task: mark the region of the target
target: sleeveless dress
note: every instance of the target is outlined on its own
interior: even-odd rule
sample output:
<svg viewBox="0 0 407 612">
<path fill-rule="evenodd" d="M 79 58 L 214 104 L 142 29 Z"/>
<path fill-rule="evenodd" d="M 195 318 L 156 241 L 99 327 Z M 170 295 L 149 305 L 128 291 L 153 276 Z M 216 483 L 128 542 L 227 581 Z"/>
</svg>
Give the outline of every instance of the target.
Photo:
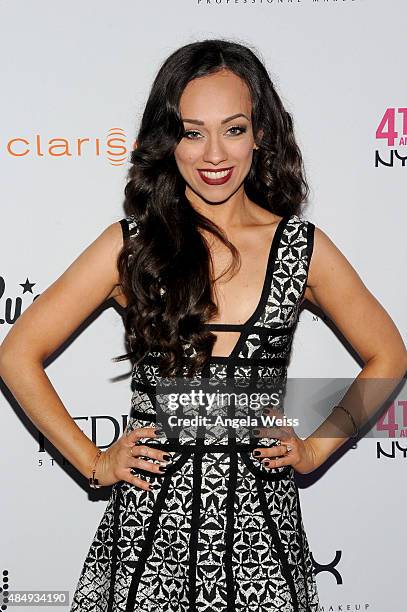
<svg viewBox="0 0 407 612">
<path fill-rule="evenodd" d="M 133 468 L 132 473 L 157 484 L 154 490 L 146 491 L 124 481 L 116 482 L 86 557 L 73 598 L 71 612 L 317 612 L 319 601 L 312 558 L 302 519 L 299 494 L 292 466 L 268 469 L 252 453 L 253 448 L 280 444 L 279 439 L 254 437 L 251 427 L 232 428 L 226 419 L 220 426 L 196 424 L 195 428 L 181 425 L 170 430 L 166 419 L 162 433 L 153 438 L 142 438 L 141 443 L 167 450 L 172 458 L 163 474 Z M 132 392 L 131 408 L 126 430 L 153 425 L 163 422 L 168 394 L 173 389 L 203 388 L 218 391 L 268 391 L 284 387 L 293 337 L 305 288 L 313 246 L 315 225 L 293 214 L 282 218 L 276 228 L 270 247 L 263 289 L 256 309 L 243 325 L 207 324 L 208 329 L 242 332 L 229 357 L 213 356 L 195 378 L 180 377 L 172 387 L 170 379 L 161 379 L 158 370 L 159 351 L 149 353 L 132 371 Z M 216 404 L 215 412 L 244 419 L 259 413 L 264 407 L 242 406 L 233 399 L 228 405 Z M 125 239 L 137 237 L 138 229 L 134 215 L 120 221 Z M 192 403 L 182 407 L 182 413 L 198 414 L 196 406 Z M 208 414 L 208 406 L 200 405 L 199 415 Z M 184 354 L 195 354 L 187 342 Z"/>
</svg>

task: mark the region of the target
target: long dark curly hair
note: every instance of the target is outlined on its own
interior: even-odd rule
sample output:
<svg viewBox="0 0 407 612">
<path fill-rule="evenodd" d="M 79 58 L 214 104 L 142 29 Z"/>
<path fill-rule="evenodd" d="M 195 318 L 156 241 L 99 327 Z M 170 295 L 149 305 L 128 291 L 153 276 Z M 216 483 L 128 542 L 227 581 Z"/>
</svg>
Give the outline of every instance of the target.
<svg viewBox="0 0 407 612">
<path fill-rule="evenodd" d="M 258 205 L 279 216 L 298 214 L 309 193 L 301 153 L 294 137 L 292 117 L 285 109 L 265 67 L 254 51 L 242 44 L 224 39 L 208 39 L 183 46 L 171 54 L 160 67 L 151 89 L 136 139 L 138 147 L 133 150 L 125 188 L 125 212 L 136 217 L 138 227 L 137 236 L 126 240 L 118 257 L 120 284 L 128 304 L 124 319 L 126 336 L 132 351 L 114 359 L 118 361 L 134 358 L 138 364 L 150 351 L 160 351 L 159 371 L 162 376 L 192 376 L 209 360 L 216 337 L 203 326 L 217 314 L 211 275 L 211 256 L 207 243 L 199 228 L 216 235 L 232 252 L 232 267 L 240 260 L 238 250 L 227 238 L 221 228 L 193 208 L 185 194 L 186 184 L 177 167 L 174 152 L 185 131 L 179 109 L 180 98 L 186 85 L 192 80 L 226 68 L 244 80 L 251 94 L 253 135 L 262 130 L 261 140 L 254 149 L 252 166 L 244 181 L 244 188 L 248 197 Z M 189 349 L 188 359 L 185 352 L 186 345 Z"/>
</svg>

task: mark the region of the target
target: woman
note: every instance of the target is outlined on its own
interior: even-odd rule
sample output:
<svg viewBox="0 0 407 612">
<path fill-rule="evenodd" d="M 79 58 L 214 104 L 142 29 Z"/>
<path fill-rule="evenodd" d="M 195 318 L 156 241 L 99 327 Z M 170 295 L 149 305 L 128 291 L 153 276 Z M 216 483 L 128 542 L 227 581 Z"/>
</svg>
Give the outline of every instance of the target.
<svg viewBox="0 0 407 612">
<path fill-rule="evenodd" d="M 164 62 L 153 84 L 139 130 L 126 189 L 128 216 L 110 225 L 20 317 L 1 347 L 1 375 L 36 426 L 87 479 L 92 487 L 113 485 L 111 497 L 88 553 L 74 595 L 71 611 L 202 611 L 251 610 L 318 611 L 318 593 L 293 472 L 311 473 L 363 425 L 347 397 L 315 434 L 303 440 L 289 427 L 258 429 L 204 424 L 192 427 L 186 418 L 173 428 L 167 415 L 169 391 L 204 389 L 274 390 L 283 386 L 300 305 L 305 298 L 323 309 L 365 361 L 360 377 L 400 379 L 407 366 L 406 348 L 391 318 L 368 291 L 350 264 L 323 231 L 299 216 L 308 191 L 291 121 L 262 63 L 248 47 L 222 40 L 206 40 L 181 47 Z M 117 359 L 134 357 L 132 410 L 125 434 L 102 454 L 70 417 L 45 374 L 42 364 L 92 311 L 110 297 L 126 308 L 125 324 L 131 352 Z M 259 416 L 257 407 L 243 408 L 234 400 L 216 405 L 212 413 L 229 417 Z M 177 416 L 205 416 L 210 404 L 188 402 L 176 410 Z M 224 283 L 220 279 L 230 268 L 230 253 L 242 266 Z M 282 414 L 273 404 L 261 414 Z"/>
</svg>

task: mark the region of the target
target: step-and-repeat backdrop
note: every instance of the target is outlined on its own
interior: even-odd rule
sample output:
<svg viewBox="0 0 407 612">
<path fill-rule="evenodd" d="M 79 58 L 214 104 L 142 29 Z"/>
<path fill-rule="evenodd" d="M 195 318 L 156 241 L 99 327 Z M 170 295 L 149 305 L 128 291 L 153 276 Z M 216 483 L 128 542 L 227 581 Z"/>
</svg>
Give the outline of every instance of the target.
<svg viewBox="0 0 407 612">
<path fill-rule="evenodd" d="M 267 66 L 287 109 L 293 114 L 297 139 L 302 151 L 312 195 L 305 215 L 330 236 L 391 316 L 405 338 L 406 324 L 405 264 L 407 103 L 404 73 L 406 6 L 404 0 L 295 0 L 180 0 L 56 2 L 42 0 L 34 2 L 1 2 L 2 109 L 0 156 L 2 175 L 0 298 L 0 340 L 5 336 L 21 314 L 109 224 L 123 217 L 123 194 L 129 154 L 153 78 L 163 59 L 181 45 L 205 38 L 224 37 L 254 46 Z M 405 484 L 407 413 L 401 393 L 378 426 L 379 437 L 365 437 L 326 467 L 316 478 L 301 478 L 299 484 L 305 525 L 315 566 L 322 611 L 405 612 L 405 510 L 407 496 Z M 83 562 L 107 502 L 108 494 L 91 493 L 82 477 L 35 428 L 3 383 L 1 402 L 1 570 L 4 590 L 68 591 L 70 602 Z M 57 353 L 45 370 L 73 419 L 104 450 L 122 434 L 130 408 L 130 362 L 113 363 L 112 358 L 125 352 L 124 331 L 120 310 L 110 302 L 99 309 Z M 304 308 L 297 329 L 288 376 L 303 378 L 355 377 L 361 368 L 350 348 L 321 315 Z"/>
</svg>

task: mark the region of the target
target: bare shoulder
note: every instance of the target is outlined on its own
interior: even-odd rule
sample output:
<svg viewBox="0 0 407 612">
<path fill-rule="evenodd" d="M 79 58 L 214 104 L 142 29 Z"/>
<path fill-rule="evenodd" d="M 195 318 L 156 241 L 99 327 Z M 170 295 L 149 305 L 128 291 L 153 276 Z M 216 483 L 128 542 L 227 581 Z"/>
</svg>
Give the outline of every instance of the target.
<svg viewBox="0 0 407 612">
<path fill-rule="evenodd" d="M 329 236 L 327 233 L 317 226 L 315 226 L 314 232 L 312 253 L 308 271 L 307 286 L 305 297 L 320 308 L 321 304 L 318 300 L 317 294 L 321 297 L 320 292 L 328 289 L 331 282 L 346 282 L 356 284 L 361 288 L 363 284 L 359 276 L 354 268 L 342 252 Z"/>
<path fill-rule="evenodd" d="M 120 252 L 123 246 L 123 230 L 120 221 L 112 223 L 106 227 L 88 249 L 92 247 L 100 251 L 100 262 L 106 263 L 109 262 L 109 266 L 105 267 L 106 272 L 109 273 L 110 282 L 113 282 L 113 286 L 111 291 L 108 295 L 106 299 L 114 297 L 120 293 L 119 276 L 119 272 L 117 266 L 117 260 Z"/>
<path fill-rule="evenodd" d="M 114 265 L 114 276 L 115 282 L 111 292 L 109 293 L 108 298 L 114 298 L 121 306 L 126 307 L 126 300 L 121 292 L 119 274 L 117 263 L 118 257 L 123 246 L 123 229 L 119 220 L 109 225 L 104 231 L 106 242 L 106 248 L 110 249 L 111 260 Z"/>
<path fill-rule="evenodd" d="M 315 226 L 314 232 L 313 247 L 308 276 L 307 286 L 312 289 L 316 287 L 321 283 L 323 274 L 338 272 L 339 270 L 343 273 L 353 270 L 351 265 L 337 246 L 329 236 L 319 227 Z"/>
</svg>

